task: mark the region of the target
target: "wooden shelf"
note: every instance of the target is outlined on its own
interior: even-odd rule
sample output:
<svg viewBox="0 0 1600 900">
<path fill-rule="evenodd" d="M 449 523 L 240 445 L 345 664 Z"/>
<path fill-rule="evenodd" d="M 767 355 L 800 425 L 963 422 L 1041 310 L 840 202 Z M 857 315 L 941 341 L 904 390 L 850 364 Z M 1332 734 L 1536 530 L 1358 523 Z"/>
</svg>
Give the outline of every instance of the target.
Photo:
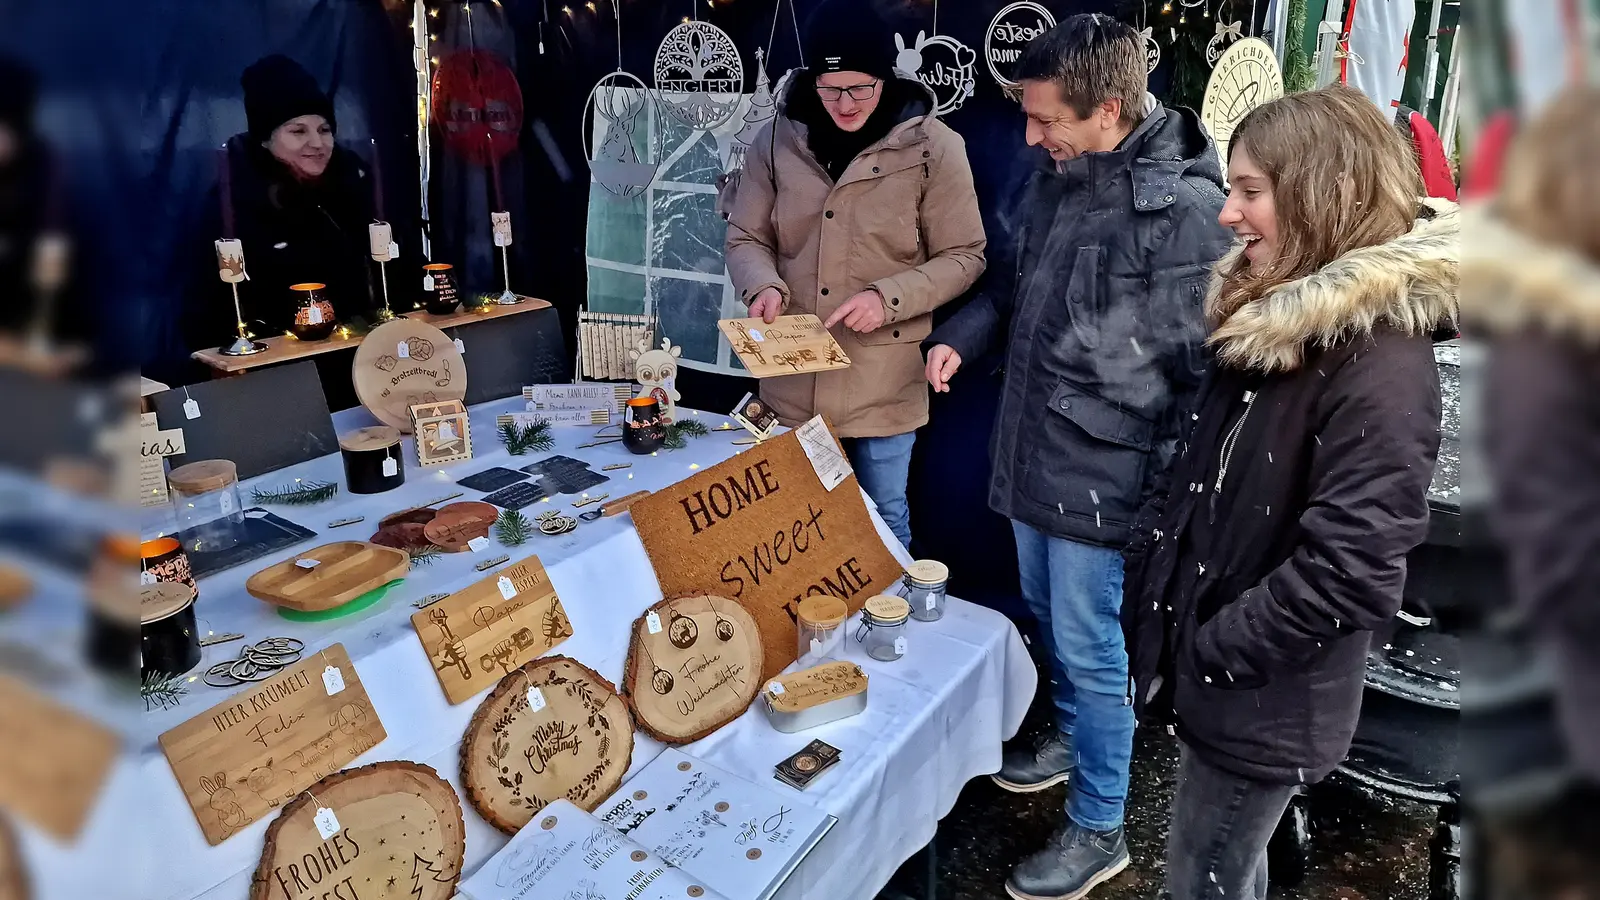
<svg viewBox="0 0 1600 900">
<path fill-rule="evenodd" d="M 209 366 L 217 375 L 235 375 L 257 368 L 306 358 L 340 350 L 353 349 L 361 343 L 362 337 L 354 336 L 346 338 L 332 337 L 322 341 L 304 342 L 286 334 L 262 339 L 269 349 L 253 355 L 239 357 L 224 355 L 218 347 L 194 352 L 191 357 Z M 495 319 L 551 307 L 549 301 L 528 297 L 523 303 L 512 305 L 489 305 L 478 311 L 461 310 L 445 315 L 434 315 L 421 310 L 404 313 L 405 317 L 428 323 L 442 330 L 470 323 Z"/>
</svg>

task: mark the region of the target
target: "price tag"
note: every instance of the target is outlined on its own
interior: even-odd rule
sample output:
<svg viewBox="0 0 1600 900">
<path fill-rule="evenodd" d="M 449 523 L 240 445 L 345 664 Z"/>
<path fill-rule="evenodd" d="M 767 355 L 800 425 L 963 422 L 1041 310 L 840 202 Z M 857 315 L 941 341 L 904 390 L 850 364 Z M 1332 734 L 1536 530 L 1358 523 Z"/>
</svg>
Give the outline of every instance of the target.
<svg viewBox="0 0 1600 900">
<path fill-rule="evenodd" d="M 820 639 L 816 638 L 812 638 L 810 641 L 810 652 L 813 654 L 820 655 L 823 651 L 823 645 Z"/>
<path fill-rule="evenodd" d="M 398 462 L 392 457 L 387 457 L 382 464 L 382 473 L 383 477 L 392 477 L 396 475 L 398 471 Z"/>
<path fill-rule="evenodd" d="M 767 688 L 770 693 L 775 696 L 782 696 L 785 692 L 785 687 L 780 683 L 775 681 L 768 684 Z"/>
<path fill-rule="evenodd" d="M 930 612 L 935 611 L 937 604 L 937 600 L 936 595 L 930 592 L 926 598 L 925 605 L 926 610 Z"/>
<path fill-rule="evenodd" d="M 471 539 L 468 543 L 469 549 L 473 552 L 479 552 L 488 547 L 489 541 L 487 537 L 479 537 Z"/>
<path fill-rule="evenodd" d="M 320 565 L 320 560 L 305 558 L 296 560 L 296 566 L 305 569 L 313 569 Z"/>
<path fill-rule="evenodd" d="M 431 273 L 425 275 L 423 281 L 423 287 L 424 291 L 431 292 L 435 291 L 435 282 Z"/>
<path fill-rule="evenodd" d="M 547 705 L 546 700 L 540 688 L 536 686 L 529 686 L 527 695 L 531 712 L 539 712 L 545 709 Z"/>
<path fill-rule="evenodd" d="M 140 574 L 140 585 L 151 585 L 156 584 L 158 580 L 154 572 L 145 571 Z"/>
<path fill-rule="evenodd" d="M 648 632 L 653 635 L 661 633 L 663 629 L 659 615 L 653 611 L 647 614 L 646 621 Z"/>
<path fill-rule="evenodd" d="M 501 576 L 497 582 L 497 586 L 503 598 L 507 600 L 515 598 L 518 592 L 515 586 L 509 577 Z"/>
<path fill-rule="evenodd" d="M 396 259 L 399 255 L 399 244 L 395 241 L 391 241 L 389 245 L 388 252 L 389 259 Z"/>
<path fill-rule="evenodd" d="M 341 831 L 341 827 L 333 811 L 328 808 L 319 808 L 314 818 L 314 822 L 320 837 L 325 840 L 332 838 Z"/>
<path fill-rule="evenodd" d="M 336 695 L 346 688 L 340 669 L 330 665 L 321 673 L 328 696 Z"/>
<path fill-rule="evenodd" d="M 219 507 L 222 514 L 229 515 L 237 511 L 236 504 L 232 492 L 226 489 L 219 494 Z"/>
<path fill-rule="evenodd" d="M 198 402 L 191 398 L 185 401 L 183 405 L 183 410 L 187 419 L 193 420 L 201 417 L 201 411 Z"/>
<path fill-rule="evenodd" d="M 907 649 L 907 640 L 903 636 L 895 640 L 894 645 L 895 651 L 897 655 L 904 655 Z"/>
<path fill-rule="evenodd" d="M 399 342 L 397 345 L 397 356 L 402 359 L 406 359 L 410 358 L 409 348 L 407 342 Z"/>
<path fill-rule="evenodd" d="M 464 355 L 466 351 L 463 339 L 457 338 L 454 341 L 454 345 L 458 353 Z"/>
<path fill-rule="evenodd" d="M 757 342 L 764 342 L 765 338 L 761 331 L 751 328 L 748 332 L 751 339 Z"/>
<path fill-rule="evenodd" d="M 308 324 L 321 324 L 323 321 L 323 313 L 319 306 L 313 305 L 307 309 L 307 318 Z"/>
</svg>

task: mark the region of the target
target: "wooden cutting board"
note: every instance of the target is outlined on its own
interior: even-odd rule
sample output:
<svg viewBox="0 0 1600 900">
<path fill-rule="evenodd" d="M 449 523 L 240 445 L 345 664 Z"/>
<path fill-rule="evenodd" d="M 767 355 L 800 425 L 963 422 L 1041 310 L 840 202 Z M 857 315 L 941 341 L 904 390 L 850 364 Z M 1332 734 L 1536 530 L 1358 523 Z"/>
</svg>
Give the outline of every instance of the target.
<svg viewBox="0 0 1600 900">
<path fill-rule="evenodd" d="M 849 367 L 852 363 L 832 335 L 815 315 L 802 314 L 776 317 L 770 325 L 760 318 L 740 318 L 719 320 L 718 325 L 740 360 L 753 377 L 760 378 L 827 371 Z"/>
<path fill-rule="evenodd" d="M 251 883 L 250 900 L 449 900 L 459 879 L 465 846 L 463 817 L 456 793 L 432 768 L 411 762 L 389 761 L 338 772 L 311 786 L 285 808 L 268 829 L 261 859 Z M 338 830 L 324 840 L 314 821 L 323 809 L 331 810 Z"/>
<path fill-rule="evenodd" d="M 253 596 L 278 606 L 302 612 L 314 612 L 336 608 L 405 575 L 410 566 L 410 556 L 403 551 L 363 541 L 345 541 L 319 546 L 255 573 L 246 581 L 246 589 Z M 301 562 L 317 561 L 315 566 L 307 567 Z"/>
<path fill-rule="evenodd" d="M 574 660 L 560 655 L 533 661 L 505 677 L 480 706 L 468 728 L 462 747 L 462 782 L 474 807 L 492 824 L 507 834 L 514 834 L 550 802 L 564 797 L 586 811 L 593 811 L 619 788 L 631 763 L 633 724 L 628 709 L 610 682 Z"/>
<path fill-rule="evenodd" d="M 374 329 L 361 341 L 354 356 L 352 376 L 355 391 L 363 406 L 382 422 L 407 434 L 412 433 L 413 427 L 409 411 L 414 404 L 465 399 L 467 375 L 464 359 L 452 340 L 436 327 L 411 318 L 397 318 Z"/>
<path fill-rule="evenodd" d="M 697 594 L 660 601 L 634 623 L 624 679 L 625 692 L 637 724 L 654 738 L 668 744 L 684 744 L 703 738 L 743 713 L 755 698 L 761 685 L 763 662 L 762 638 L 750 613 L 733 599 Z"/>
</svg>

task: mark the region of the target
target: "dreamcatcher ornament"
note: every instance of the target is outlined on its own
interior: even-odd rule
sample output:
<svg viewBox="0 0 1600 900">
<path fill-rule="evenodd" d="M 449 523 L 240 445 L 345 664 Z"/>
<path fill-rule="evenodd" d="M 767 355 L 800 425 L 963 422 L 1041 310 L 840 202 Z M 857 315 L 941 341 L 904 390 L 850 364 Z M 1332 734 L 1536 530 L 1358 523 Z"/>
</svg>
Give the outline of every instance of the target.
<svg viewBox="0 0 1600 900">
<path fill-rule="evenodd" d="M 896 32 L 894 40 L 898 52 L 894 69 L 917 78 L 935 94 L 935 116 L 943 116 L 960 108 L 975 93 L 977 52 L 951 36 L 938 34 L 938 0 L 933 0 L 933 37 L 919 31 L 913 44 L 908 46 L 905 37 Z"/>
<path fill-rule="evenodd" d="M 669 31 L 658 48 L 654 63 L 654 77 L 658 102 L 673 119 L 698 130 L 710 130 L 730 120 L 740 107 L 744 81 L 743 64 L 736 45 L 728 34 L 713 24 L 695 19 L 683 22 Z"/>
<path fill-rule="evenodd" d="M 617 31 L 618 69 L 598 80 L 588 96 L 580 124 L 580 131 L 593 179 L 606 191 L 620 198 L 628 199 L 640 195 L 655 179 L 658 164 L 640 160 L 636 138 L 650 97 L 650 89 L 639 79 L 622 68 L 620 12 L 614 1 L 613 6 Z M 605 123 L 605 132 L 596 145 L 596 132 L 602 119 Z"/>
</svg>

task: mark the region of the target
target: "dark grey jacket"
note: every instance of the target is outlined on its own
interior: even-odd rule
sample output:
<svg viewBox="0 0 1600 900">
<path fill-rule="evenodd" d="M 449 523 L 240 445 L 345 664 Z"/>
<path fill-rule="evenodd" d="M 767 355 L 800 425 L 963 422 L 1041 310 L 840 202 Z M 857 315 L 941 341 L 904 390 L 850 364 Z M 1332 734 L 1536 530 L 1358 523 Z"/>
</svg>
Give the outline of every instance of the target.
<svg viewBox="0 0 1600 900">
<path fill-rule="evenodd" d="M 1001 337 L 1007 338 L 1004 389 L 992 445 L 991 508 L 1054 536 L 1120 549 L 1152 479 L 1170 462 L 1202 369 L 1203 305 L 1211 265 L 1227 251 L 1231 236 L 1216 222 L 1224 199 L 1219 154 L 1192 111 L 1158 106 L 1115 152 L 1085 155 L 1034 173 L 1023 193 L 1015 239 L 1016 256 L 981 294 L 936 331 L 926 344 L 949 344 L 970 367 Z"/>
</svg>

